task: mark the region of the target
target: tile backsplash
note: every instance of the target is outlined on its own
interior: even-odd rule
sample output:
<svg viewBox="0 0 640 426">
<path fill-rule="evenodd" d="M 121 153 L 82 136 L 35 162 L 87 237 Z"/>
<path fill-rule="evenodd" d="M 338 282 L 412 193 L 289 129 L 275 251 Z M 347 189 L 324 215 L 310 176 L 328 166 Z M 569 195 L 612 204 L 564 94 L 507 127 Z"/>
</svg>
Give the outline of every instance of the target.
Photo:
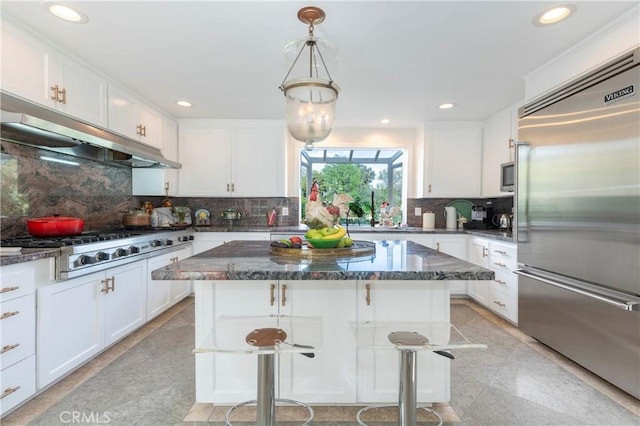
<svg viewBox="0 0 640 426">
<path fill-rule="evenodd" d="M 444 206 L 445 207 L 460 199 L 448 198 L 420 198 L 416 199 L 407 199 L 407 225 L 414 227 L 422 227 L 422 216 L 415 216 L 415 208 L 420 208 L 422 213 L 429 211 L 435 213 L 435 228 L 445 228 Z M 513 197 L 508 197 L 482 198 L 469 198 L 463 200 L 471 202 L 473 205 L 486 206 L 489 202 L 492 206 L 494 215 L 505 213 L 511 215 L 514 204 Z M 469 220 L 472 218 L 466 218 Z"/>
</svg>

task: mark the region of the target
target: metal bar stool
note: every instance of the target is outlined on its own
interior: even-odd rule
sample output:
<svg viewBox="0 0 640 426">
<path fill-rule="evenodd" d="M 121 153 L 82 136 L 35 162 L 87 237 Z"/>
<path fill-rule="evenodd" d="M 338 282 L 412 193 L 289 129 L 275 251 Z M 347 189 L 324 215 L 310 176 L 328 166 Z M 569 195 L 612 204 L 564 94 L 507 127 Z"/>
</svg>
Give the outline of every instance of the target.
<svg viewBox="0 0 640 426">
<path fill-rule="evenodd" d="M 211 352 L 257 354 L 257 391 L 256 398 L 233 405 L 225 414 L 225 425 L 233 426 L 231 416 L 235 410 L 241 407 L 256 404 L 256 424 L 262 426 L 276 426 L 276 402 L 303 407 L 308 411 L 308 417 L 301 426 L 312 424 L 314 413 L 312 407 L 305 403 L 290 399 L 276 398 L 275 389 L 275 354 L 296 353 L 312 358 L 319 349 L 322 335 L 321 318 L 316 317 L 269 316 L 255 317 L 239 317 L 221 316 L 216 321 L 216 325 L 200 347 L 195 352 Z M 296 344 L 294 339 L 304 339 L 313 345 Z"/>
<path fill-rule="evenodd" d="M 398 407 L 398 426 L 415 426 L 417 421 L 417 410 L 424 410 L 437 418 L 439 426 L 443 425 L 443 419 L 437 412 L 429 407 L 417 405 L 417 355 L 419 351 L 429 351 L 454 360 L 453 355 L 445 351 L 449 349 L 476 348 L 487 348 L 482 344 L 473 344 L 453 326 L 447 323 L 437 323 L 415 324 L 416 329 L 423 329 L 438 336 L 439 344 L 430 343 L 426 336 L 415 331 L 390 331 L 397 325 L 386 323 L 367 323 L 356 324 L 359 345 L 364 347 L 384 349 L 394 348 L 399 351 L 400 365 L 398 404 L 386 405 L 375 405 L 364 407 L 357 412 L 356 417 L 358 425 L 367 426 L 362 419 L 363 414 L 374 409 Z M 381 338 L 382 332 L 387 335 L 384 343 Z"/>
</svg>

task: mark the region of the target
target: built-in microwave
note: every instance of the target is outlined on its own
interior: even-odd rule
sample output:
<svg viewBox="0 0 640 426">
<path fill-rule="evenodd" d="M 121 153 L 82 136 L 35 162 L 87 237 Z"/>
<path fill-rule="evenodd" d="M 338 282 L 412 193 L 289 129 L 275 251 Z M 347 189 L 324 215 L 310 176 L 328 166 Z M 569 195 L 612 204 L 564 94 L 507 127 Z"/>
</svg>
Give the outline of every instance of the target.
<svg viewBox="0 0 640 426">
<path fill-rule="evenodd" d="M 500 190 L 503 192 L 515 192 L 515 164 L 512 160 L 511 162 L 503 163 L 501 164 L 500 175 Z"/>
</svg>

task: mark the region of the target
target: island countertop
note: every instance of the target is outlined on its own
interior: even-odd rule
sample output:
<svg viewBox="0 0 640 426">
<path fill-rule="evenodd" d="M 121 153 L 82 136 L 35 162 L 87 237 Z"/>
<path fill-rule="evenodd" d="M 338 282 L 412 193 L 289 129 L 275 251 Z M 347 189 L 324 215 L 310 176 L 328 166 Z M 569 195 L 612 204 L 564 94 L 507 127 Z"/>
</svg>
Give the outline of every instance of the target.
<svg viewBox="0 0 640 426">
<path fill-rule="evenodd" d="M 152 271 L 152 279 L 157 280 L 359 280 L 363 279 L 372 280 L 492 280 L 495 272 L 410 241 L 372 241 L 375 245 L 375 253 L 357 257 L 319 257 L 305 258 L 271 253 L 270 241 L 232 241 L 199 254 L 156 270 Z"/>
</svg>

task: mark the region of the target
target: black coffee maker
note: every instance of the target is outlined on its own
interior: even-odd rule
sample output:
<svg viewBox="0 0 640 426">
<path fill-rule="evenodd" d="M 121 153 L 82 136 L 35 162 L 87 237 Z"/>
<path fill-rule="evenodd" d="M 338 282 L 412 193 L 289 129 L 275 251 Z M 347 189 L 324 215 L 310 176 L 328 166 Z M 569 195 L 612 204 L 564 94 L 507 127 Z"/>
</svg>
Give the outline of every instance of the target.
<svg viewBox="0 0 640 426">
<path fill-rule="evenodd" d="M 471 210 L 471 220 L 464 224 L 465 229 L 489 229 L 495 227 L 492 222 L 493 212 L 492 201 L 488 201 L 481 205 L 474 205 Z"/>
</svg>

